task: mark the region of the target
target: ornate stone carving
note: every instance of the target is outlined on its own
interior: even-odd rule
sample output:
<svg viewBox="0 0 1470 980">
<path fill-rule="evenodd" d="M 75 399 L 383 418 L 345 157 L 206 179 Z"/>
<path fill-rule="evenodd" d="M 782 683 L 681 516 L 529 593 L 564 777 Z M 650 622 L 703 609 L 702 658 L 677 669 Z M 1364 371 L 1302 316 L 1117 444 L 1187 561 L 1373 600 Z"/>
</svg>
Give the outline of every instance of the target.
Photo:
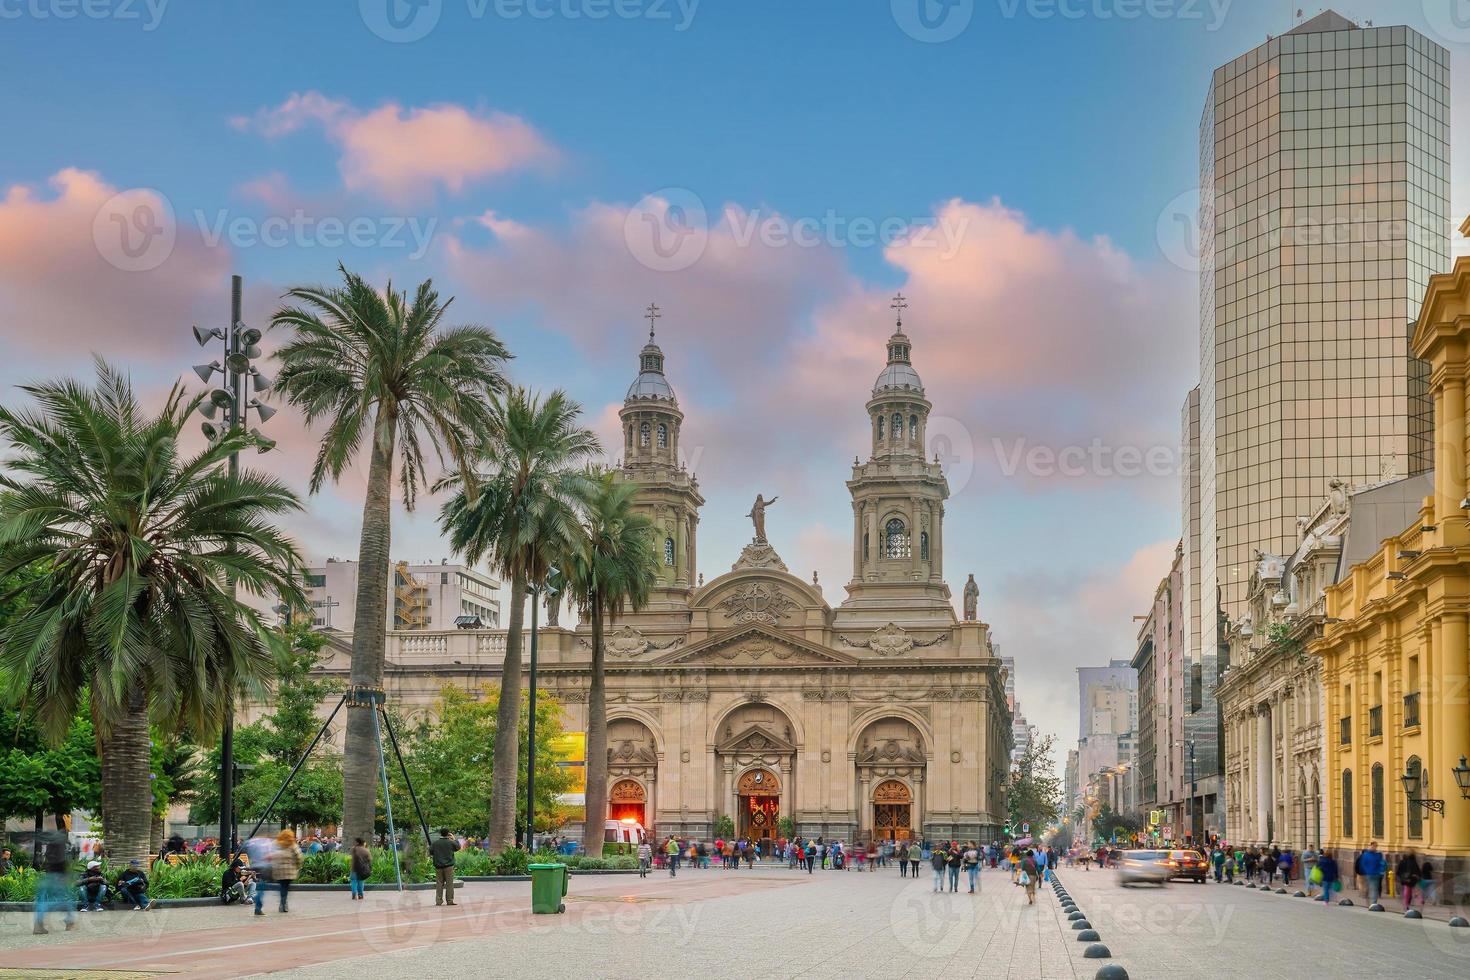
<svg viewBox="0 0 1470 980">
<path fill-rule="evenodd" d="M 927 639 L 916 639 L 905 630 L 894 623 L 890 622 L 861 640 L 856 640 L 844 635 L 839 637 L 842 643 L 848 647 L 869 649 L 883 657 L 891 657 L 902 656 L 913 649 L 933 646 L 950 639 L 950 632 L 944 632 Z"/>
<path fill-rule="evenodd" d="M 564 704 L 585 704 L 588 700 L 588 692 L 584 690 L 565 690 L 557 693 L 555 697 Z"/>
<path fill-rule="evenodd" d="M 784 572 L 789 570 L 775 550 L 769 543 L 760 539 L 745 546 L 736 562 L 732 567 L 732 571 L 751 568 L 760 569 L 772 569 Z"/>
<path fill-rule="evenodd" d="M 800 606 L 797 602 L 780 590 L 765 582 L 754 582 L 727 595 L 718 604 L 718 608 L 731 620 L 736 623 L 760 622 L 773 625 L 777 624 L 792 610 Z"/>
<path fill-rule="evenodd" d="M 684 645 L 686 637 L 679 636 L 661 644 L 651 641 L 635 628 L 626 625 L 605 636 L 604 641 L 605 652 L 611 657 L 625 659 L 636 657 L 645 653 L 662 653 L 676 649 Z M 591 640 L 587 637 L 579 637 L 578 643 L 584 648 L 591 649 Z"/>
</svg>

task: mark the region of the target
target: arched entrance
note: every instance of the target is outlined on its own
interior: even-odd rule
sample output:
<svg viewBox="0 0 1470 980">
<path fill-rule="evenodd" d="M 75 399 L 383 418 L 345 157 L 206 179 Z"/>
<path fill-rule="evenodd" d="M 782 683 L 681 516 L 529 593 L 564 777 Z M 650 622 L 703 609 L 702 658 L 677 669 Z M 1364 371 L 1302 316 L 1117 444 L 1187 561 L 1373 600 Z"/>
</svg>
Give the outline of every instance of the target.
<svg viewBox="0 0 1470 980">
<path fill-rule="evenodd" d="M 879 839 L 892 841 L 909 839 L 912 835 L 912 795 L 907 785 L 897 779 L 890 779 L 877 784 L 872 797 L 874 835 Z"/>
<path fill-rule="evenodd" d="M 645 819 L 647 799 L 645 789 L 638 781 L 631 779 L 623 779 L 614 783 L 609 792 L 609 818 L 618 821 L 630 819 L 646 827 L 648 823 Z"/>
<path fill-rule="evenodd" d="M 737 794 L 739 805 L 738 835 L 755 840 L 776 838 L 780 811 L 779 805 L 780 785 L 776 776 L 766 768 L 755 768 L 742 774 L 737 784 Z"/>
</svg>

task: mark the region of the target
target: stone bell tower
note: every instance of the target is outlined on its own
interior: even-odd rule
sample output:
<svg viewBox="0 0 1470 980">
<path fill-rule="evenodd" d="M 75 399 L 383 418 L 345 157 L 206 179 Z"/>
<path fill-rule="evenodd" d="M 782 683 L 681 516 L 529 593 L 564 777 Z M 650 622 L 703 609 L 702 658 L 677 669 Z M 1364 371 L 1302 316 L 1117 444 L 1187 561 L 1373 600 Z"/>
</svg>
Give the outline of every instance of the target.
<svg viewBox="0 0 1470 980">
<path fill-rule="evenodd" d="M 664 371 L 664 355 L 655 338 L 655 325 L 661 314 L 656 304 L 650 304 L 645 316 L 650 322 L 649 340 L 639 353 L 639 373 L 628 389 L 620 415 L 624 436 L 624 456 L 620 471 L 621 479 L 638 484 L 637 508 L 650 517 L 656 528 L 655 547 L 661 563 L 650 608 L 668 608 L 685 604 L 697 578 L 697 532 L 700 508 L 704 502 L 695 477 L 689 473 L 679 455 L 682 413 Z"/>
<path fill-rule="evenodd" d="M 903 330 L 902 313 L 908 306 L 900 293 L 891 304 L 896 313 L 896 329 L 887 342 L 887 362 L 876 381 L 866 406 L 870 433 L 870 454 L 867 462 L 856 462 L 847 485 L 853 501 L 853 572 L 839 616 L 854 625 L 870 618 L 876 623 L 952 623 L 954 619 L 949 590 L 942 577 L 944 501 L 948 498 L 948 485 L 939 462 L 925 462 L 925 440 L 931 405 L 911 360 L 912 342 Z"/>
</svg>

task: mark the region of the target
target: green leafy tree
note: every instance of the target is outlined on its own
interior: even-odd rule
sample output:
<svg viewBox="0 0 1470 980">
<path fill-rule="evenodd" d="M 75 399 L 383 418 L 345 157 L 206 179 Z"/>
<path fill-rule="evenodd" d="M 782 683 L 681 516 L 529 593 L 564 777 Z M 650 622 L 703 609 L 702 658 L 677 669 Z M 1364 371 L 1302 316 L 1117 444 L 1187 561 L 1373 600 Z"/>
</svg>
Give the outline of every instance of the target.
<svg viewBox="0 0 1470 980">
<path fill-rule="evenodd" d="M 367 447 L 368 473 L 359 546 L 358 590 L 355 598 L 351 682 L 356 687 L 380 689 L 383 685 L 391 537 L 391 501 L 395 465 L 404 506 L 411 511 L 426 480 L 424 444 L 426 440 L 440 460 L 466 477 L 466 493 L 474 494 L 469 478 L 473 439 L 494 430 L 490 399 L 506 386 L 502 370 L 509 353 L 490 330 L 477 326 L 444 327 L 450 300 L 442 300 L 427 280 L 411 296 L 388 285 L 382 293 L 342 267 L 343 286 L 295 287 L 286 295 L 298 305 L 282 307 L 273 317 L 272 326 L 292 329 L 293 337 L 276 355 L 282 367 L 275 385 L 289 403 L 303 410 L 308 426 L 323 425 L 322 440 L 309 480 L 313 494 L 328 480 L 338 481 Z M 343 780 L 345 837 L 367 836 L 372 829 L 377 787 L 377 746 L 370 708 L 348 708 Z"/>
<path fill-rule="evenodd" d="M 302 601 L 289 569 L 300 560 L 292 543 L 270 523 L 279 515 L 300 509 L 298 499 L 280 482 L 250 469 L 231 476 L 226 465 L 230 453 L 252 448 L 256 440 L 236 428 L 192 456 L 180 450 L 180 436 L 200 401 L 174 386 L 157 415 L 146 414 L 126 376 L 99 360 L 96 387 L 63 380 L 20 387 L 33 407 L 0 409 L 0 439 L 13 447 L 5 472 L 0 474 L 0 579 L 31 566 L 41 575 L 3 597 L 25 605 L 0 631 L 0 664 L 9 680 L 8 697 L 31 710 L 42 733 L 55 743 L 64 740 L 84 702 L 93 720 L 100 763 L 101 813 L 110 851 L 120 861 L 147 856 L 151 832 L 150 719 L 166 731 L 216 731 L 235 687 L 270 672 L 272 659 L 255 612 L 225 586 L 229 576 L 254 595 L 276 594 Z"/>
<path fill-rule="evenodd" d="M 1052 754 L 1054 739 L 1052 734 L 1037 736 L 1033 734 L 1031 744 L 1012 769 L 1008 787 L 1007 799 L 1010 825 L 1015 834 L 1020 835 L 1022 824 L 1029 824 L 1033 833 L 1039 834 L 1042 827 L 1056 820 L 1060 814 L 1062 805 L 1062 780 L 1056 775 Z"/>
<path fill-rule="evenodd" d="M 636 484 L 619 482 L 614 472 L 592 472 L 583 500 L 585 533 L 581 547 L 566 557 L 565 570 L 574 600 L 591 624 L 592 654 L 587 725 L 586 815 L 583 844 L 588 857 L 601 857 L 604 840 L 604 822 L 608 809 L 607 713 L 605 687 L 605 629 L 608 619 L 615 619 L 629 609 L 637 611 L 646 605 L 659 568 L 654 543 L 654 525 L 648 516 L 635 510 Z"/>
<path fill-rule="evenodd" d="M 336 682 L 311 676 L 327 640 L 307 624 L 292 624 L 282 629 L 276 679 L 269 697 L 272 710 L 257 723 L 237 728 L 235 738 L 235 760 L 242 773 L 234 794 L 241 820 L 253 822 L 263 817 L 267 806 L 318 733 L 323 722 L 319 714 L 322 705 L 333 701 L 341 689 Z M 341 759 L 327 744 L 320 744 L 282 795 L 271 817 L 294 827 L 334 822 L 342 811 L 343 787 Z M 218 813 L 218 787 L 210 784 L 200 788 L 194 814 L 212 816 Z M 217 749 L 210 755 L 210 771 L 218 772 L 220 762 Z"/>
<path fill-rule="evenodd" d="M 462 833 L 479 833 L 485 826 L 495 787 L 492 750 L 499 723 L 499 691 L 491 686 L 470 692 L 453 685 L 445 685 L 433 710 L 434 721 L 424 720 L 410 728 L 404 749 L 421 807 L 433 830 L 443 826 Z M 542 695 L 537 698 L 536 806 L 538 814 L 552 814 L 557 796 L 569 790 L 573 779 L 560 764 L 554 746 L 561 733 L 561 709 L 555 701 Z M 411 826 L 414 819 L 412 803 L 400 779 L 390 772 L 395 820 L 400 827 Z M 526 753 L 528 745 L 528 698 L 522 697 L 518 728 L 519 752 Z M 526 789 L 525 771 L 516 772 L 515 812 L 524 814 Z"/>
<path fill-rule="evenodd" d="M 595 436 L 581 424 L 581 407 L 558 390 L 543 400 L 518 387 L 498 402 L 473 476 L 451 475 L 439 485 L 453 491 L 441 510 L 441 524 L 455 550 L 473 564 L 485 559 L 510 582 L 508 628 L 493 766 L 495 776 L 489 834 L 492 850 L 513 845 L 517 815 L 514 790 L 519 756 L 517 740 L 512 736 L 520 694 L 525 599 L 529 585 L 546 581 L 550 568 L 577 549 L 582 532 L 576 512 L 586 479 L 579 470 L 601 451 Z"/>
</svg>

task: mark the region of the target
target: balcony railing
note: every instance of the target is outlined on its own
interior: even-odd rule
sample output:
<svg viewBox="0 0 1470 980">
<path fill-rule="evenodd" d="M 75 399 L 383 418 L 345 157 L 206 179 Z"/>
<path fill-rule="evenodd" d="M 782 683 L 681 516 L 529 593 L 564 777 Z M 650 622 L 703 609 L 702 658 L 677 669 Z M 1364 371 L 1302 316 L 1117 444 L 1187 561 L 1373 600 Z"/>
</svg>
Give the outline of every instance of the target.
<svg viewBox="0 0 1470 980">
<path fill-rule="evenodd" d="M 1369 737 L 1381 737 L 1383 732 L 1382 720 L 1383 714 L 1383 709 L 1382 704 L 1369 709 Z"/>
<path fill-rule="evenodd" d="M 1419 713 L 1420 695 L 1419 691 L 1404 695 L 1404 728 L 1418 727 L 1420 723 Z"/>
<path fill-rule="evenodd" d="M 1351 716 L 1343 716 L 1339 722 L 1339 736 L 1340 744 L 1347 745 L 1351 743 Z"/>
</svg>

